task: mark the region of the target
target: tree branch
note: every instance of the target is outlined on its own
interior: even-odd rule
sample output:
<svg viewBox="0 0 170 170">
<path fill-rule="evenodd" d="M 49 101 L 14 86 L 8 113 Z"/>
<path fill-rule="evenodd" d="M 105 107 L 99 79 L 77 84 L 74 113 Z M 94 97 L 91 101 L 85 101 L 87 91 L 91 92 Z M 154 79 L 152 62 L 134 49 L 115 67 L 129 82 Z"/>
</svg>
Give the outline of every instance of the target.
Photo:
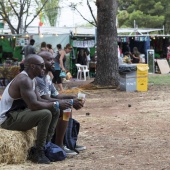
<svg viewBox="0 0 170 170">
<path fill-rule="evenodd" d="M 25 26 L 26 29 L 33 21 L 40 13 L 48 1 L 49 0 L 46 0 L 40 9 L 37 13 L 35 16 L 34 14 L 34 16 L 30 22 L 26 25 Z"/>
<path fill-rule="evenodd" d="M 93 18 L 95 22 L 95 23 L 97 27 L 97 21 L 92 11 L 90 4 L 89 5 L 89 0 L 87 0 L 87 4 Z"/>
<path fill-rule="evenodd" d="M 23 13 L 26 13 L 26 16 L 24 26 L 24 33 L 26 31 L 26 27 L 25 29 L 27 19 L 29 15 L 29 10 L 28 9 L 30 8 L 31 0 L 30 0 L 28 1 L 27 2 L 27 10 Z"/>
<path fill-rule="evenodd" d="M 12 9 L 17 17 L 19 18 L 19 16 L 12 3 L 11 4 L 11 0 L 8 0 L 8 2 L 9 2 Z"/>
<path fill-rule="evenodd" d="M 84 17 L 78 9 L 74 6 L 72 8 L 76 10 L 84 20 L 85 20 L 91 24 L 96 27 L 96 24 L 92 21 L 90 21 Z"/>
<path fill-rule="evenodd" d="M 0 12 L 0 14 L 3 19 L 3 20 L 7 22 L 9 27 L 10 27 L 12 33 L 18 32 L 17 31 L 13 26 L 10 21 L 9 16 L 7 14 L 6 9 L 3 2 L 0 2 L 0 7 L 1 5 L 2 12 Z M 14 31 L 12 31 L 13 28 Z"/>
</svg>

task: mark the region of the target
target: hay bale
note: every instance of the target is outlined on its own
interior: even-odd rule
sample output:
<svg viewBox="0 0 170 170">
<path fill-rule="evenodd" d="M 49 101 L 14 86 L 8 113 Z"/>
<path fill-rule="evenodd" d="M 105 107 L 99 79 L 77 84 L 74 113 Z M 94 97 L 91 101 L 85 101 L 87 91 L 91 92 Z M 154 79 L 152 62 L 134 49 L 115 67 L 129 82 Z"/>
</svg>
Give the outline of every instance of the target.
<svg viewBox="0 0 170 170">
<path fill-rule="evenodd" d="M 74 89 L 70 89 L 64 90 L 63 94 L 76 93 L 83 91 L 79 88 L 72 88 Z"/>
<path fill-rule="evenodd" d="M 34 128 L 28 131 L 24 132 L 19 131 L 15 131 L 7 130 L 0 128 L 0 163 L 4 163 L 8 164 L 19 163 L 23 162 L 27 159 L 28 149 L 32 146 L 34 145 L 36 133 L 36 128 Z"/>
</svg>

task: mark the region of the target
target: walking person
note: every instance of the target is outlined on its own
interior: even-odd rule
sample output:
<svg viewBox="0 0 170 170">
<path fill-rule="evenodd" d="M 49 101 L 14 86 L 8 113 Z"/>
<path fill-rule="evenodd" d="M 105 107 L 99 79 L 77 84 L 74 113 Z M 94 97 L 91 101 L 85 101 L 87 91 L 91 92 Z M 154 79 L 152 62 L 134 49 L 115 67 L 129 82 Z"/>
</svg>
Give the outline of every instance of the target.
<svg viewBox="0 0 170 170">
<path fill-rule="evenodd" d="M 62 78 L 59 76 L 61 71 L 67 72 L 66 71 L 65 67 L 66 59 L 66 54 L 70 53 L 72 50 L 72 46 L 69 44 L 68 43 L 64 49 L 61 48 L 61 44 L 59 44 L 57 45 L 58 51 L 57 56 L 55 58 L 55 71 L 53 73 L 53 77 L 54 75 L 52 82 L 58 85 L 60 93 L 61 92 L 63 92 Z"/>
</svg>

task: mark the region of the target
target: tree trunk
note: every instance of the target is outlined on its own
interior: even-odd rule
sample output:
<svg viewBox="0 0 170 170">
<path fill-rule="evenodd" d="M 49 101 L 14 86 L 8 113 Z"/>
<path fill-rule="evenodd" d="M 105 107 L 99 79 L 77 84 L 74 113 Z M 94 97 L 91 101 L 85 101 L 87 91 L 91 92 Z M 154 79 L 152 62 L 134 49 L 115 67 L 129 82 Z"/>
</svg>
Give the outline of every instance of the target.
<svg viewBox="0 0 170 170">
<path fill-rule="evenodd" d="M 112 86 L 117 87 L 119 84 L 118 63 L 118 54 L 117 35 L 116 20 L 117 4 L 117 0 L 98 0 L 96 1 L 97 9 L 97 18 L 98 22 L 97 29 L 97 60 L 96 73 L 96 77 L 94 83 L 94 84 L 102 86 Z"/>
</svg>

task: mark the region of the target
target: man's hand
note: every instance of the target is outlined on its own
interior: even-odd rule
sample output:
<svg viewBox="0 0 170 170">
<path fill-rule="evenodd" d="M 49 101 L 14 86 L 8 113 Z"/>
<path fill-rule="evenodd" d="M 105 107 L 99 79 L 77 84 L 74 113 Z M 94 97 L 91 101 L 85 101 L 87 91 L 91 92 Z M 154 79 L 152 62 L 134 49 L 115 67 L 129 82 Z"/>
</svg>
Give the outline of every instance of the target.
<svg viewBox="0 0 170 170">
<path fill-rule="evenodd" d="M 72 107 L 71 102 L 70 104 L 70 100 L 61 100 L 57 101 L 59 102 L 59 109 L 64 110 Z"/>
<path fill-rule="evenodd" d="M 77 110 L 81 109 L 83 106 L 85 102 L 85 100 L 81 100 L 76 98 L 77 99 L 73 99 L 73 108 L 75 108 Z"/>
</svg>

